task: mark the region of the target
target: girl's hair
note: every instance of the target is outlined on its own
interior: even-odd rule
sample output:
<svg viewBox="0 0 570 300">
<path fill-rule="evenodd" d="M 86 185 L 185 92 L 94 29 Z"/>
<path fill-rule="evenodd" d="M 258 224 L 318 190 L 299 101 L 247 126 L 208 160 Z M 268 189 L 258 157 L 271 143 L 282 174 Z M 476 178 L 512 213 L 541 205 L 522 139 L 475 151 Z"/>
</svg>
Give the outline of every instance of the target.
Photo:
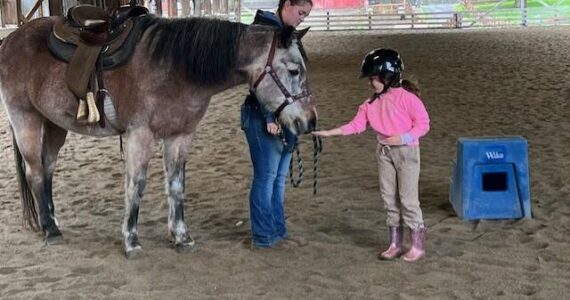
<svg viewBox="0 0 570 300">
<path fill-rule="evenodd" d="M 409 92 L 413 93 L 414 94 L 418 97 L 420 97 L 420 89 L 416 81 L 414 80 L 405 79 L 401 81 L 401 87 L 402 87 Z"/>
<path fill-rule="evenodd" d="M 313 1 L 311 0 L 279 0 L 279 2 L 277 12 L 279 15 L 280 18 L 281 16 L 281 12 L 286 1 L 290 1 L 290 4 L 293 6 L 297 5 L 301 5 L 305 3 L 307 3 L 313 6 Z"/>
</svg>

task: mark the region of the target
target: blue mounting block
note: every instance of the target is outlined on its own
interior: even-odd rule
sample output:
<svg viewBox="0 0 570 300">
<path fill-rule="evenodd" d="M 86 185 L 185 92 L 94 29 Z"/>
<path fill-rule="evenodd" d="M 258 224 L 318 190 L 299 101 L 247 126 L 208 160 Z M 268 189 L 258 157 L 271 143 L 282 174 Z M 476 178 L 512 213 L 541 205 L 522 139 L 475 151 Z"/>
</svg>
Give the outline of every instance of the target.
<svg viewBox="0 0 570 300">
<path fill-rule="evenodd" d="M 511 137 L 493 137 L 459 138 L 457 142 L 457 160 L 453 162 L 453 175 L 450 185 L 449 200 L 459 217 L 467 220 L 490 219 L 531 218 L 531 212 L 528 159 L 528 145 L 527 140 L 519 136 Z"/>
</svg>

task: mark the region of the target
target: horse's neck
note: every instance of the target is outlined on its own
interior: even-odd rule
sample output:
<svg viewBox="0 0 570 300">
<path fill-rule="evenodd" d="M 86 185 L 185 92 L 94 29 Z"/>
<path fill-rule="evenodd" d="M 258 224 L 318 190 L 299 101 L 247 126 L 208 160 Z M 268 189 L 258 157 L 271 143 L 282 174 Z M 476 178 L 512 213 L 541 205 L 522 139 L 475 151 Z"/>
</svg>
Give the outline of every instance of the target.
<svg viewBox="0 0 570 300">
<path fill-rule="evenodd" d="M 253 74 L 255 69 L 264 67 L 267 60 L 267 56 L 273 39 L 273 32 L 267 31 L 253 31 L 247 30 L 242 36 L 239 49 L 237 69 L 243 73 L 249 74 Z"/>
<path fill-rule="evenodd" d="M 213 90 L 217 93 L 229 88 L 252 81 L 251 74 L 255 74 L 254 69 L 258 67 L 263 67 L 264 65 L 260 65 L 260 57 L 264 57 L 262 60 L 265 65 L 267 53 L 272 42 L 273 32 L 261 31 L 252 32 L 246 31 L 241 38 L 236 66 L 228 75 L 228 79 Z"/>
<path fill-rule="evenodd" d="M 227 89 L 234 87 L 238 85 L 246 83 L 248 78 L 247 75 L 240 71 L 236 69 L 231 71 L 227 79 L 223 82 L 216 86 L 215 86 L 208 90 L 209 97 L 208 98 Z"/>
</svg>

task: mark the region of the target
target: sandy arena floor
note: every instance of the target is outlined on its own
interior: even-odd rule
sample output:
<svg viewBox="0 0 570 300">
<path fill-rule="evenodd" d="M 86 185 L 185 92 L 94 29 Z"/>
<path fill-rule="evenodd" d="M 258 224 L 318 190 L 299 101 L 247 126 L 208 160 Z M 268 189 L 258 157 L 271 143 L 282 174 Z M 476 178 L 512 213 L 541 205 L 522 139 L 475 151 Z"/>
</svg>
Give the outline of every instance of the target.
<svg viewBox="0 0 570 300">
<path fill-rule="evenodd" d="M 0 117 L 0 299 L 564 299 L 570 293 L 570 184 L 570 125 L 568 121 L 570 96 L 570 27 L 476 31 L 308 33 L 305 43 L 309 58 L 311 88 L 318 99 L 321 127 L 329 128 L 350 120 L 370 92 L 366 82 L 357 80 L 362 55 L 376 47 L 390 47 L 400 50 L 406 64 L 406 75 L 414 75 L 422 87 L 423 98 L 432 120 L 432 130 L 422 141 L 421 202 L 428 227 L 427 258 L 416 264 L 377 261 L 375 254 L 389 242 L 384 213 L 377 189 L 377 171 L 374 153 L 376 142 L 373 132 L 354 137 L 326 139 L 320 162 L 319 194 L 313 198 L 309 180 L 299 189 L 288 188 L 286 205 L 290 233 L 308 238 L 308 246 L 288 251 L 251 251 L 242 243 L 249 235 L 248 193 L 251 169 L 245 138 L 239 127 L 239 106 L 247 90 L 243 85 L 216 96 L 203 120 L 187 168 L 186 217 L 198 247 L 192 254 L 177 254 L 168 240 L 160 144 L 149 168 L 149 179 L 140 214 L 139 233 L 145 252 L 138 260 L 126 261 L 121 249 L 121 225 L 123 214 L 123 165 L 120 159 L 118 138 L 97 139 L 71 134 L 61 153 L 54 183 L 55 207 L 66 243 L 49 247 L 43 246 L 41 236 L 23 229 L 9 127 L 3 110 Z M 533 220 L 467 222 L 458 219 L 448 203 L 448 185 L 458 136 L 521 135 L 529 140 Z M 312 142 L 305 136 L 300 146 L 310 169 Z"/>
</svg>

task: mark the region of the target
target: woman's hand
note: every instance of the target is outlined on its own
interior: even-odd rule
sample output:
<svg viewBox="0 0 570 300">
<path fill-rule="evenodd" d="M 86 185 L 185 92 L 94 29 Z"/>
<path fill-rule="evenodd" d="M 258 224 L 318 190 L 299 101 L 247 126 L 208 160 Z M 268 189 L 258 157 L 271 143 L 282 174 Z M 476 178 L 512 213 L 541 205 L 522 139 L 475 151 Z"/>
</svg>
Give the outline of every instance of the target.
<svg viewBox="0 0 570 300">
<path fill-rule="evenodd" d="M 273 135 L 278 135 L 281 131 L 280 126 L 278 124 L 271 122 L 272 123 L 267 123 L 267 132 Z"/>
</svg>

